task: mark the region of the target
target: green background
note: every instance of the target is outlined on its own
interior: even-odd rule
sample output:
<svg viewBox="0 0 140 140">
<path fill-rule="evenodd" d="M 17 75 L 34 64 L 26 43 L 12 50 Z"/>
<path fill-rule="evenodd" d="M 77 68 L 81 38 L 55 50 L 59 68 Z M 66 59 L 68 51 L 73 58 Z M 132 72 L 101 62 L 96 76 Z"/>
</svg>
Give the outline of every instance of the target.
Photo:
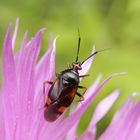
<svg viewBox="0 0 140 140">
<path fill-rule="evenodd" d="M 77 47 L 77 37 L 78 39 L 77 27 L 79 27 L 82 39 L 81 44 L 80 56 L 80 60 L 82 60 L 89 55 L 92 49 L 93 44 L 95 44 L 97 50 L 108 48 L 112 48 L 111 50 L 98 54 L 95 58 L 91 69 L 90 70 L 90 77 L 85 78 L 82 82 L 82 85 L 86 85 L 87 87 L 92 83 L 99 73 L 102 73 L 104 78 L 113 73 L 125 71 L 129 74 L 113 78 L 105 87 L 100 93 L 89 109 L 88 109 L 80 123 L 79 130 L 79 134 L 86 128 L 93 112 L 95 106 L 100 100 L 106 96 L 115 89 L 121 89 L 121 95 L 117 102 L 109 113 L 98 125 L 98 134 L 102 132 L 111 119 L 113 112 L 117 110 L 128 97 L 135 91 L 139 92 L 140 90 L 139 82 L 140 72 L 140 67 L 139 63 L 140 57 L 140 1 L 136 0 L 67 0 L 23 0 L 12 0 L 14 1 L 6 0 L 0 0 L 0 38 L 1 52 L 4 36 L 9 22 L 13 22 L 13 28 L 16 18 L 19 17 L 20 19 L 20 23 L 17 41 L 16 44 L 16 49 L 18 49 L 23 37 L 24 32 L 28 29 L 30 37 L 34 35 L 37 31 L 39 29 L 43 27 L 47 27 L 47 31 L 44 35 L 43 40 L 43 48 L 41 54 L 45 52 L 48 41 L 49 33 L 52 32 L 54 37 L 58 35 L 60 36 L 57 41 L 56 69 L 57 72 L 59 72 L 67 67 L 67 63 L 70 63 L 75 60 L 76 51 Z"/>
</svg>

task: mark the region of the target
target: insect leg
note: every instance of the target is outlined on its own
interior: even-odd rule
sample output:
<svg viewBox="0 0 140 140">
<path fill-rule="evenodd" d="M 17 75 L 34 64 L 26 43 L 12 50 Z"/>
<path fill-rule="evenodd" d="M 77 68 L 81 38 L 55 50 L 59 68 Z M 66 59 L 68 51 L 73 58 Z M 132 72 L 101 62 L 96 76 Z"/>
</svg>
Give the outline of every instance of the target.
<svg viewBox="0 0 140 140">
<path fill-rule="evenodd" d="M 43 84 L 43 92 L 44 104 L 45 102 L 45 85 L 48 84 L 52 85 L 54 83 L 50 81 L 44 81 Z"/>
<path fill-rule="evenodd" d="M 86 94 L 85 93 L 87 89 L 87 88 L 82 86 L 78 86 L 78 88 L 85 89 L 84 93 L 82 94 Z"/>
<path fill-rule="evenodd" d="M 77 101 L 80 102 L 84 100 L 84 98 L 80 93 L 76 92 L 76 96 L 77 95 L 81 98 Z"/>
<path fill-rule="evenodd" d="M 80 75 L 79 78 L 86 77 L 90 75 L 88 74 L 86 75 Z"/>
</svg>

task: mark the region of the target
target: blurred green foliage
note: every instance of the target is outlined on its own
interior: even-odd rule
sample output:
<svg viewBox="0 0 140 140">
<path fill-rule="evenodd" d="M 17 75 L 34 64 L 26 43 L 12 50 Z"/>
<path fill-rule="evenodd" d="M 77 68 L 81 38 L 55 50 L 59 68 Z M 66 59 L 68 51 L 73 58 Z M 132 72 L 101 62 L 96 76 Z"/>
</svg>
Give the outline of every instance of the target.
<svg viewBox="0 0 140 140">
<path fill-rule="evenodd" d="M 81 28 L 80 29 L 81 37 L 82 38 L 80 54 L 80 60 L 82 60 L 89 55 L 92 49 L 93 44 L 96 44 L 96 49 L 98 50 L 106 48 L 113 48 L 106 52 L 101 53 L 95 57 L 92 67 L 90 71 L 90 77 L 86 78 L 82 82 L 82 84 L 88 86 L 92 83 L 99 73 L 103 73 L 103 78 L 112 73 L 120 72 L 125 71 L 129 73 L 126 75 L 113 78 L 113 80 L 108 83 L 85 114 L 80 124 L 79 129 L 80 134 L 84 129 L 90 119 L 93 112 L 95 106 L 100 100 L 106 96 L 112 91 L 117 88 L 121 88 L 121 95 L 117 103 L 113 107 L 113 108 L 105 118 L 98 125 L 100 134 L 104 129 L 111 119 L 113 112 L 135 91 L 140 91 L 139 81 L 140 75 L 140 67 L 139 63 L 140 57 L 140 1 L 136 0 L 76 0 L 78 1 L 70 0 L 39 0 L 41 1 L 33 0 L 12 0 L 14 1 L 6 0 L 0 0 L 0 45 L 2 46 L 3 41 L 7 26 L 8 26 L 9 22 L 15 23 L 16 18 L 19 17 L 20 19 L 20 24 L 16 46 L 18 49 L 21 43 L 25 30 L 28 29 L 29 31 L 29 37 L 33 36 L 37 30 L 43 27 L 47 27 L 47 32 L 44 34 L 42 54 L 45 52 L 48 41 L 49 33 L 52 32 L 54 37 L 58 34 L 60 36 L 57 41 L 56 71 L 58 72 L 66 68 L 68 62 L 72 62 L 75 58 L 77 46 L 77 27 Z"/>
</svg>

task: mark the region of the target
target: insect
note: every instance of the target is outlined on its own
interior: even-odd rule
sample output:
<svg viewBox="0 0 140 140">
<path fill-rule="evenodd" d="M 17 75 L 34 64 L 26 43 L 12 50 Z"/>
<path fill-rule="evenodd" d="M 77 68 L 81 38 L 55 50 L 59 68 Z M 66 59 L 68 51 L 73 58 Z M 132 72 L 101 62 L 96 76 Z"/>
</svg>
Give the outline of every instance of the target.
<svg viewBox="0 0 140 140">
<path fill-rule="evenodd" d="M 45 81 L 43 84 L 43 93 L 45 96 L 45 86 L 46 84 L 50 84 L 51 86 L 48 93 L 48 97 L 46 102 L 44 106 L 45 110 L 44 111 L 44 117 L 46 121 L 52 122 L 56 120 L 66 109 L 66 108 L 70 106 L 73 101 L 75 96 L 79 96 L 79 101 L 83 101 L 84 99 L 84 97 L 78 92 L 78 88 L 83 89 L 84 89 L 83 95 L 85 92 L 86 92 L 87 87 L 81 86 L 79 85 L 80 81 L 80 78 L 88 76 L 89 75 L 79 75 L 79 71 L 82 70 L 82 64 L 90 58 L 92 57 L 99 52 L 103 51 L 105 50 L 96 51 L 81 62 L 78 61 L 79 56 L 80 44 L 81 40 L 80 35 L 79 33 L 78 42 L 78 46 L 76 60 L 70 65 L 68 69 L 61 71 L 59 75 L 58 73 L 54 82 L 50 81 Z"/>
</svg>

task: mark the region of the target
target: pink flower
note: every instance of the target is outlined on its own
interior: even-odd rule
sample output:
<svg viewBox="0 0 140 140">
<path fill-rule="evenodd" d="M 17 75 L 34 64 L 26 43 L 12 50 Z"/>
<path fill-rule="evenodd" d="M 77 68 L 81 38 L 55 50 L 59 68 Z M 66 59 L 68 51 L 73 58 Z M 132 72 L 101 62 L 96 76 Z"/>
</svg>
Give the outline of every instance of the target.
<svg viewBox="0 0 140 140">
<path fill-rule="evenodd" d="M 28 33 L 26 32 L 23 39 L 20 49 L 16 54 L 13 53 L 17 34 L 18 26 L 18 20 L 17 20 L 15 29 L 13 37 L 11 39 L 11 24 L 8 28 L 5 39 L 2 54 L 2 87 L 0 97 L 0 140 L 62 140 L 68 133 L 73 126 L 77 124 L 83 114 L 98 93 L 103 87 L 112 77 L 113 75 L 110 76 L 106 79 L 98 86 L 101 76 L 98 77 L 95 81 L 88 89 L 84 96 L 85 100 L 76 107 L 73 112 L 66 119 L 62 120 L 65 113 L 59 117 L 56 121 L 52 123 L 45 121 L 43 113 L 44 109 L 41 109 L 44 105 L 42 89 L 43 89 L 43 82 L 46 80 L 53 80 L 54 75 L 55 71 L 55 40 L 52 44 L 52 40 L 51 36 L 49 46 L 47 51 L 42 58 L 38 62 L 37 60 L 41 46 L 43 29 L 39 30 L 33 38 L 28 42 L 27 39 Z M 87 136 L 88 131 L 94 128 L 94 132 L 92 138 L 94 138 L 96 131 L 95 125 L 106 113 L 118 97 L 118 93 L 115 92 L 108 97 L 98 106 L 90 126 L 80 139 L 82 139 Z M 83 64 L 82 74 L 86 74 L 90 66 L 93 58 L 91 58 Z M 101 111 L 100 105 L 104 107 L 101 114 L 99 114 L 99 110 Z M 49 84 L 46 88 L 46 92 L 47 94 L 50 87 Z"/>
</svg>

